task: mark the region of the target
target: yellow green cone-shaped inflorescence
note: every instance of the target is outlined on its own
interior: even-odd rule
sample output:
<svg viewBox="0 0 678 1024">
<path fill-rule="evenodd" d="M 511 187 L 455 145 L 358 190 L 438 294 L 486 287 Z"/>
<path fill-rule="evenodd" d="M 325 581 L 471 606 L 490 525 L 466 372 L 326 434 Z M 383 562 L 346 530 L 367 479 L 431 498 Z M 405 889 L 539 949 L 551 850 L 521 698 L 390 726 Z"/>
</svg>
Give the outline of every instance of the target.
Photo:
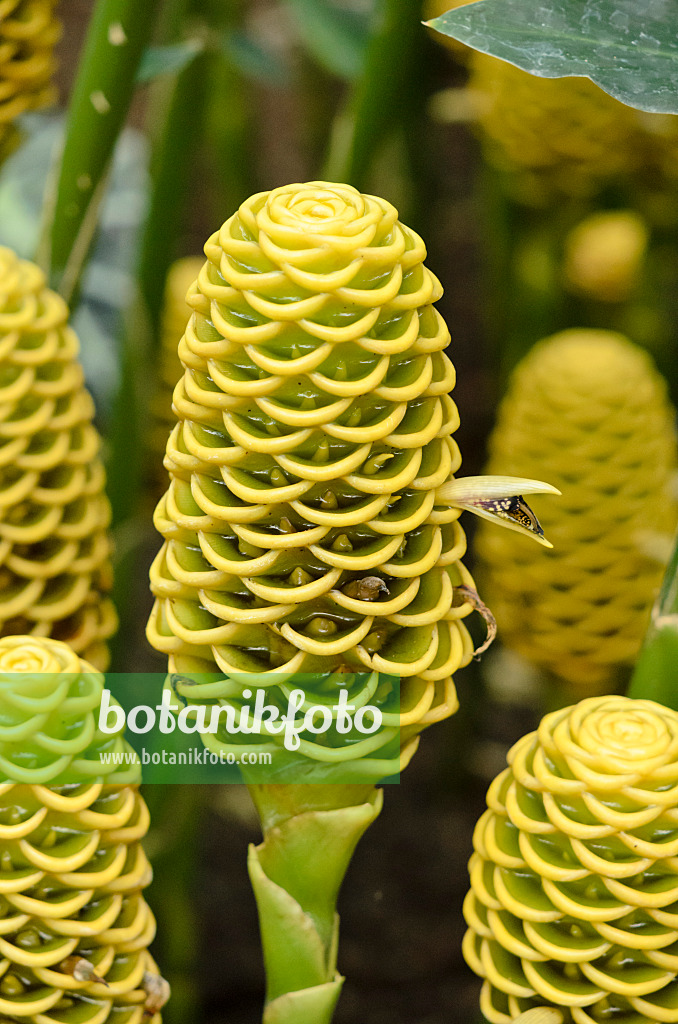
<svg viewBox="0 0 678 1024">
<path fill-rule="evenodd" d="M 186 301 L 188 289 L 196 279 L 204 262 L 202 257 L 190 256 L 175 261 L 170 268 L 166 280 L 160 337 L 161 347 L 159 361 L 158 391 L 154 398 L 154 430 L 151 448 L 154 459 L 153 471 L 159 482 L 156 494 L 160 494 L 166 485 L 166 475 L 161 467 L 168 436 L 177 421 L 172 410 L 172 392 L 183 371 L 178 354 L 178 344 L 183 334 L 190 311 Z"/>
<path fill-rule="evenodd" d="M 0 253 L 0 635 L 29 633 L 64 640 L 99 668 L 106 668 L 108 656 L 105 642 L 115 627 L 115 613 L 106 593 L 110 587 L 110 547 L 106 531 L 111 513 L 104 492 L 104 469 L 98 455 L 100 441 L 92 423 L 93 401 L 83 385 L 83 371 L 77 360 L 78 340 L 67 323 L 68 309 L 61 298 L 46 287 L 43 272 L 33 264 L 20 260 L 7 248 Z"/>
<path fill-rule="evenodd" d="M 509 767 L 495 779 L 488 792 L 488 808 L 477 824 L 470 867 L 471 887 L 463 909 L 469 928 L 464 941 L 465 958 L 484 981 L 481 999 L 482 1012 L 492 1024 L 507 1024 L 532 1007 L 556 1006 L 567 1024 L 602 1024 L 611 1020 L 634 1024 L 678 1022 L 678 952 L 676 948 L 678 885 L 678 713 L 650 701 L 607 696 L 590 698 L 545 716 L 537 731 L 523 737 L 508 754 Z"/>
<path fill-rule="evenodd" d="M 665 384 L 646 353 L 621 336 L 603 331 L 571 330 L 540 342 L 515 370 L 491 439 L 489 471 L 498 465 L 510 473 L 540 473 L 562 490 L 562 498 L 542 497 L 539 516 L 554 549 L 535 556 L 524 539 L 481 525 L 476 542 L 483 595 L 496 617 L 502 642 L 575 686 L 601 688 L 613 684 L 621 666 L 631 663 L 639 650 L 653 600 L 661 582 L 662 564 L 652 555 L 670 539 L 678 518 L 675 495 L 676 446 L 673 412 L 667 400 Z"/>
<path fill-rule="evenodd" d="M 519 171 L 525 174 L 523 196 L 539 201 L 555 190 L 571 194 L 588 194 L 611 177 L 631 171 L 638 165 L 641 132 L 637 112 L 611 97 L 587 78 L 546 79 L 532 75 L 506 62 L 479 52 L 473 52 L 470 88 L 477 95 L 479 120 L 492 159 L 509 171 Z"/>
<path fill-rule="evenodd" d="M 6 637 L 0 640 L 0 977 L 0 1019 L 35 1024 L 160 1024 L 159 1010 L 167 990 L 147 949 L 156 925 L 140 890 L 150 881 L 151 870 L 140 843 L 148 828 L 148 811 L 138 791 L 140 764 L 103 764 L 101 754 L 133 755 L 120 732 L 103 734 L 97 727 L 104 677 L 60 641 L 34 637 Z"/>
<path fill-rule="evenodd" d="M 21 114 L 49 103 L 55 96 L 51 81 L 55 66 L 53 51 L 60 34 L 60 26 L 55 16 L 56 0 L 2 0 L 0 7 L 0 154 L 6 149 L 11 140 L 14 122 Z"/>
<path fill-rule="evenodd" d="M 432 303 L 442 295 L 438 281 L 423 264 L 425 249 L 420 237 L 399 222 L 391 204 L 347 186 L 316 182 L 287 186 L 251 197 L 206 244 L 207 260 L 188 298 L 194 312 L 178 350 L 186 371 L 173 396 L 178 420 L 166 449 L 171 483 L 154 520 L 165 541 L 151 571 L 156 602 L 147 631 L 153 647 L 170 655 L 170 672 L 275 673 L 282 687 L 292 674 L 362 673 L 361 701 L 385 699 L 382 676 L 402 677 L 401 708 L 384 709 L 385 731 L 344 752 L 349 757 L 372 754 L 402 725 L 404 743 L 426 725 L 453 712 L 457 703 L 451 675 L 471 658 L 472 645 L 462 621 L 473 605 L 454 588 L 474 583 L 460 561 L 466 546 L 457 508 L 435 507 L 435 492 L 459 466 L 460 455 L 452 436 L 459 419 L 449 393 L 455 372 L 444 351 L 450 335 Z M 225 699 L 235 693 L 232 680 L 191 690 L 193 698 Z M 310 742 L 303 753 L 326 758 L 328 748 Z M 336 692 L 336 677 L 324 697 Z"/>
</svg>

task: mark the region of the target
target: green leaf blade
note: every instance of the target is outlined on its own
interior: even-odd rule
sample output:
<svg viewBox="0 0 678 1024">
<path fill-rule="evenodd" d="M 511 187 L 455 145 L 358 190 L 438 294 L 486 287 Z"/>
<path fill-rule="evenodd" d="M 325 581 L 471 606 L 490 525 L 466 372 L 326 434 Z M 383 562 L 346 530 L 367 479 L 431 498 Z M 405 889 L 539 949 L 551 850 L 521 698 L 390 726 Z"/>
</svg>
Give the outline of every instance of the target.
<svg viewBox="0 0 678 1024">
<path fill-rule="evenodd" d="M 153 46 L 146 48 L 138 68 L 136 78 L 137 84 L 145 84 L 160 76 L 179 73 L 191 63 L 204 49 L 204 42 L 199 39 L 190 39 L 174 44 Z"/>
<path fill-rule="evenodd" d="M 343 78 L 351 79 L 360 73 L 363 66 L 370 33 L 370 18 L 349 9 L 343 8 L 330 0 L 287 0 L 287 5 L 295 21 L 300 35 L 309 51 L 321 66 L 331 73 Z"/>
<path fill-rule="evenodd" d="M 650 112 L 678 113 L 678 20 L 673 0 L 600 0 L 481 0 L 450 11 L 426 23 L 431 27 L 476 49 L 493 55 L 537 76 L 551 78 L 570 76 L 588 77 L 612 96 L 630 106 Z"/>
</svg>

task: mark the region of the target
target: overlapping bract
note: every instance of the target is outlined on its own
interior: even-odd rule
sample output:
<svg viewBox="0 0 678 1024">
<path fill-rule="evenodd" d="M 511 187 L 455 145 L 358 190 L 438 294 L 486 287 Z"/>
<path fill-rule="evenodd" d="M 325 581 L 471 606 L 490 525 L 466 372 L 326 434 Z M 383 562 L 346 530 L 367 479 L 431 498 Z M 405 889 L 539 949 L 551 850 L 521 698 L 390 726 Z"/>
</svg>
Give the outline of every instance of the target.
<svg viewBox="0 0 678 1024">
<path fill-rule="evenodd" d="M 105 642 L 115 628 L 116 616 L 107 593 L 111 586 L 110 545 L 106 532 L 111 512 L 104 492 L 105 474 L 98 454 L 100 441 L 92 423 L 93 401 L 83 385 L 83 371 L 77 360 L 79 341 L 67 323 L 68 309 L 60 297 L 45 286 L 43 273 L 36 265 L 20 260 L 9 249 L 0 249 L 0 635 L 29 633 L 64 640 L 99 668 L 105 668 L 109 657 Z"/>
<path fill-rule="evenodd" d="M 509 766 L 488 789 L 488 808 L 477 824 L 470 868 L 472 888 L 463 907 L 469 928 L 463 945 L 470 966 L 485 979 L 481 1000 L 483 1013 L 492 1024 L 505 1024 L 533 1006 L 554 1005 L 574 1024 L 600 1024 L 612 1020 L 635 1024 L 678 1022 L 678 861 L 678 713 L 648 701 L 613 696 L 592 698 L 545 716 L 537 731 L 522 738 L 509 752 Z"/>
<path fill-rule="evenodd" d="M 539 343 L 515 371 L 491 439 L 489 472 L 498 467 L 523 476 L 541 474 L 562 490 L 562 498 L 542 497 L 539 516 L 554 550 L 535 554 L 531 543 L 481 525 L 478 534 L 479 573 L 485 599 L 496 616 L 502 641 L 537 665 L 545 667 L 575 686 L 601 688 L 614 683 L 619 667 L 635 660 L 661 578 L 663 565 L 652 554 L 670 540 L 678 518 L 675 493 L 676 447 L 673 412 L 667 401 L 665 384 L 654 368 L 648 355 L 618 334 L 573 329 Z"/>
<path fill-rule="evenodd" d="M 55 16 L 56 0 L 3 0 L 0 4 L 0 156 L 11 143 L 16 118 L 27 111 L 46 105 L 53 100 L 55 93 L 51 81 L 55 67 L 53 51 L 60 34 L 60 25 Z"/>
<path fill-rule="evenodd" d="M 7 637 L 0 640 L 0 884 L 0 1015 L 2 1019 L 37 1024 L 161 1023 L 148 996 L 162 982 L 147 948 L 155 932 L 154 918 L 140 891 L 150 880 L 151 870 L 140 843 L 148 828 L 148 811 L 138 791 L 139 764 L 102 765 L 100 753 L 132 753 L 120 733 L 104 735 L 96 728 L 104 678 L 60 641 L 31 637 Z"/>
<path fill-rule="evenodd" d="M 397 221 L 397 211 L 388 203 L 345 186 L 319 182 L 285 187 L 251 197 L 206 244 L 207 260 L 188 299 L 195 312 L 178 347 L 185 372 L 173 395 L 178 422 L 169 438 L 165 462 L 172 482 L 156 511 L 155 524 L 166 540 L 152 568 L 151 581 L 156 602 L 147 631 L 152 645 L 169 655 L 171 672 L 274 673 L 281 689 L 295 673 L 359 672 L 368 675 L 373 696 L 379 673 L 402 677 L 401 715 L 393 714 L 390 725 L 402 724 L 404 739 L 457 707 L 451 673 L 471 658 L 472 644 L 461 620 L 473 609 L 468 601 L 455 600 L 455 586 L 473 583 L 460 561 L 466 547 L 457 509 L 434 508 L 434 491 L 459 467 L 460 455 L 452 436 L 459 419 L 448 393 L 454 383 L 454 367 L 443 352 L 450 335 L 432 303 L 441 296 L 440 284 L 423 263 L 425 249 L 420 237 Z M 192 696 L 226 701 L 241 691 L 229 680 L 191 691 Z M 311 743 L 312 756 L 328 753 Z M 371 751 L 385 741 L 372 736 Z M 324 696 L 336 692 L 336 679 Z"/>
</svg>

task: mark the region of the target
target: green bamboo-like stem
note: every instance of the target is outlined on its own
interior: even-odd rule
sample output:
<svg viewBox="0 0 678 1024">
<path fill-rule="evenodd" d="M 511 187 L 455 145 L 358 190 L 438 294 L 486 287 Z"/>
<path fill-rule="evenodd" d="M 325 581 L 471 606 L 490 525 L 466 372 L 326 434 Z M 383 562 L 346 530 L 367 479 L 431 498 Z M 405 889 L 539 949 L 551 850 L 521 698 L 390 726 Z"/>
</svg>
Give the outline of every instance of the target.
<svg viewBox="0 0 678 1024">
<path fill-rule="evenodd" d="M 139 273 L 140 288 L 148 311 L 153 339 L 157 341 L 167 271 L 173 260 L 184 254 L 178 250 L 178 241 L 186 209 L 193 164 L 203 133 L 207 67 L 210 59 L 204 51 L 196 57 L 175 80 L 161 129 L 156 136 L 151 165 L 152 183 L 151 199 L 142 240 Z"/>
<path fill-rule="evenodd" d="M 664 577 L 661 590 L 652 611 L 648 632 L 631 680 L 628 693 L 629 697 L 652 699 L 678 711 L 678 681 L 676 671 L 678 663 L 678 537 Z"/>
<path fill-rule="evenodd" d="M 254 151 L 255 133 L 253 123 L 254 107 L 245 82 L 241 74 L 224 55 L 214 54 L 211 58 L 209 72 L 209 99 L 207 109 L 209 128 L 210 157 L 215 166 L 210 178 L 214 180 L 212 211 L 217 222 L 236 209 L 251 193 L 255 178 L 254 163 Z"/>
<path fill-rule="evenodd" d="M 125 671 L 133 669 L 127 662 L 130 635 L 135 626 L 137 612 L 133 595 L 138 572 L 140 545 L 147 535 L 148 521 L 139 514 L 139 496 L 143 487 L 144 451 L 138 439 L 144 436 L 144 411 L 148 404 L 145 388 L 148 380 L 149 325 L 143 304 L 138 296 L 124 317 L 120 341 L 120 379 L 111 414 L 106 458 L 107 490 L 111 503 L 114 544 L 114 574 L 113 601 L 119 612 L 119 629 L 111 644 L 112 671 Z"/>
<path fill-rule="evenodd" d="M 208 21 L 214 43 L 207 73 L 208 78 L 205 114 L 208 126 L 206 137 L 210 178 L 211 210 L 215 222 L 220 223 L 251 194 L 256 177 L 255 168 L 256 131 L 255 127 L 256 105 L 252 101 L 250 85 L 229 55 L 227 40 L 234 34 L 242 30 L 247 8 L 247 0 L 233 0 L 226 4 L 221 0 L 199 0 L 205 17 Z"/>
<path fill-rule="evenodd" d="M 346 112 L 339 116 L 323 173 L 326 180 L 345 181 L 362 190 L 368 188 L 368 176 L 370 165 L 380 145 L 391 130 L 405 120 L 412 101 L 421 93 L 418 82 L 426 38 L 421 22 L 421 0 L 382 0 L 378 14 L 378 28 L 369 45 L 364 72 L 358 82 Z"/>
<path fill-rule="evenodd" d="M 154 875 L 151 904 L 158 923 L 157 944 L 158 958 L 171 978 L 172 1000 L 163 1011 L 163 1024 L 201 1024 L 204 1011 L 202 1004 L 198 967 L 201 947 L 201 930 L 195 898 L 199 883 L 196 877 L 196 868 L 200 855 L 201 837 L 204 833 L 209 787 L 189 785 L 176 786 L 155 784 L 144 786 L 144 797 L 155 826 L 150 839 L 161 839 L 157 851 L 150 850 Z"/>
<path fill-rule="evenodd" d="M 99 0 L 93 14 L 72 95 L 67 120 L 65 141 L 56 179 L 47 198 L 45 224 L 37 258 L 48 272 L 51 285 L 70 302 L 76 294 L 79 280 L 96 227 L 98 208 L 106 186 L 108 172 L 116 141 L 124 124 L 134 91 L 136 72 L 162 0 Z"/>
<path fill-rule="evenodd" d="M 267 979 L 267 992 L 262 1024 L 330 1024 L 344 979 L 336 969 L 339 918 L 335 910 L 338 893 L 352 855 L 361 836 L 378 815 L 382 804 L 382 792 L 369 785 L 282 785 L 256 784 L 249 787 L 262 823 L 263 843 L 250 848 L 248 868 L 257 903 Z"/>
</svg>

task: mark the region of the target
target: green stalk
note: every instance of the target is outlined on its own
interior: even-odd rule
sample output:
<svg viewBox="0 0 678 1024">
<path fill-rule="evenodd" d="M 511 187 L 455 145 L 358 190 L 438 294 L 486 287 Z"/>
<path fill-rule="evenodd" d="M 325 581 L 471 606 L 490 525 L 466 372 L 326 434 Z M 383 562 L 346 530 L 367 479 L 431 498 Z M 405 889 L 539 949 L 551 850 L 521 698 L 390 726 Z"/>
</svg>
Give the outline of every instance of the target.
<svg viewBox="0 0 678 1024">
<path fill-rule="evenodd" d="M 258 784 L 249 787 L 261 820 L 264 838 L 260 846 L 250 846 L 248 868 L 257 903 L 268 986 L 262 1024 L 330 1024 L 344 979 L 336 970 L 339 919 L 336 910 L 338 893 L 352 855 L 361 836 L 378 815 L 382 804 L 382 792 L 369 785 L 286 785 Z"/>
<path fill-rule="evenodd" d="M 253 108 L 251 92 L 242 75 L 224 55 L 214 54 L 211 60 L 210 73 L 210 95 L 207 107 L 210 148 L 210 177 L 214 184 L 212 191 L 212 218 L 217 225 L 226 220 L 253 191 L 255 178 Z"/>
<path fill-rule="evenodd" d="M 152 336 L 157 339 L 162 309 L 166 276 L 172 262 L 184 254 L 177 247 L 186 210 L 193 164 L 203 136 L 205 88 L 206 74 L 209 58 L 205 52 L 197 56 L 176 79 L 161 132 L 156 137 L 151 166 L 152 182 L 151 200 L 142 241 L 139 274 L 140 287 L 149 314 Z"/>
<path fill-rule="evenodd" d="M 368 47 L 365 68 L 346 111 L 337 120 L 324 170 L 325 180 L 346 181 L 362 191 L 367 188 L 370 165 L 380 145 L 393 128 L 406 122 L 412 104 L 420 94 L 419 78 L 426 39 L 421 20 L 421 0 L 382 0 L 378 27 Z"/>
<path fill-rule="evenodd" d="M 98 208 L 106 187 L 108 173 L 115 144 L 125 121 L 135 88 L 135 76 L 162 0 L 99 0 L 92 17 L 71 99 L 67 120 L 65 141 L 56 181 L 47 197 L 45 222 L 37 260 L 48 270 L 51 285 L 69 302 L 74 298 L 96 227 Z"/>
<path fill-rule="evenodd" d="M 157 958 L 171 979 L 172 999 L 163 1010 L 163 1024 L 200 1024 L 204 1014 L 199 980 L 200 934 L 196 897 L 199 886 L 196 869 L 200 856 L 201 837 L 204 833 L 209 787 L 190 785 L 154 785 L 144 786 L 144 796 L 154 824 L 149 843 L 154 876 L 150 902 L 158 924 L 156 943 L 158 950 Z"/>
<path fill-rule="evenodd" d="M 630 697 L 651 699 L 678 711 L 678 681 L 676 670 L 678 663 L 678 542 L 677 538 L 664 578 L 661 590 L 652 612 L 648 631 L 628 691 Z"/>
</svg>

